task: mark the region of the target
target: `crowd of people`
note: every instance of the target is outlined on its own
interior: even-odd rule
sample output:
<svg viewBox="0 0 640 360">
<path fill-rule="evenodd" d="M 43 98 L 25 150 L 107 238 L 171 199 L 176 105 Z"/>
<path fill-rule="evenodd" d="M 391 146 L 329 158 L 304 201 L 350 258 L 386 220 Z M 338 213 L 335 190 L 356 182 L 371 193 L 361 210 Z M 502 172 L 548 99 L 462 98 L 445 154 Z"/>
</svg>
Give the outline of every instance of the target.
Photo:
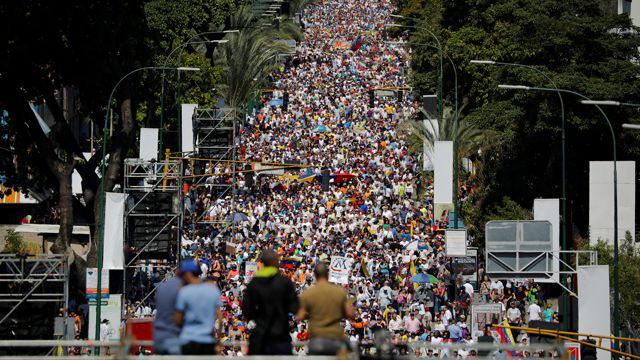
<svg viewBox="0 0 640 360">
<path fill-rule="evenodd" d="M 447 257 L 444 231 L 451 223 L 447 211 L 435 212 L 432 181 L 422 176 L 422 161 L 411 153 L 398 124 L 414 115 L 417 107 L 408 96 L 376 96 L 371 107 L 370 89 L 405 87 L 404 69 L 409 65 L 404 48 L 391 40 L 384 26 L 393 10 L 390 0 L 324 0 L 308 7 L 304 15 L 305 37 L 282 70 L 272 75 L 274 94 L 287 94 L 286 104 L 273 105 L 272 98 L 263 96 L 260 108 L 243 124 L 238 155 L 245 162 L 297 164 L 296 170 L 283 172 L 244 172 L 238 175 L 241 188 L 236 199 L 216 185 L 229 183 L 231 167 L 205 165 L 202 181 L 184 185 L 185 212 L 190 217 L 181 233 L 181 259 L 193 259 L 181 268 L 180 276 L 159 285 L 156 300 L 135 306 L 132 299 L 129 316 L 156 316 L 156 328 L 178 336 L 176 342 L 158 343 L 160 353 L 207 353 L 216 340 L 212 336 L 214 319 L 217 324 L 215 333 L 219 344 L 250 340 L 249 349 L 230 344 L 221 350 L 230 356 L 245 353 L 282 353 L 282 347 L 256 348 L 262 323 L 272 322 L 271 334 L 261 335 L 275 345 L 314 339 L 314 333 L 358 343 L 363 354 L 369 352 L 379 330 L 387 330 L 391 342 L 397 345 L 416 343 L 462 343 L 469 346 L 453 354 L 424 348 L 415 354 L 426 358 L 447 357 L 474 358 L 474 341 L 469 326 L 469 308 L 474 301 L 502 303 L 508 320 L 518 324 L 525 319 L 548 318 L 544 291 L 532 282 L 506 289 L 503 283 L 486 279 L 476 288 L 453 270 L 451 259 Z M 321 285 L 328 275 L 322 266 L 336 256 L 347 258 L 351 268 L 347 281 L 337 288 Z M 334 293 L 337 302 L 322 311 L 324 317 L 343 319 L 326 326 L 308 314 L 322 307 L 310 293 L 319 287 L 324 289 L 320 297 Z M 255 303 L 271 296 L 268 289 L 287 292 L 286 306 L 265 309 Z M 286 280 L 265 290 L 256 285 L 277 275 Z M 145 290 L 161 283 L 155 274 L 145 276 Z M 289 353 L 313 352 L 314 345 L 289 348 Z M 336 348 L 335 343 L 316 341 L 316 348 Z M 198 334 L 187 331 L 183 325 L 195 323 Z M 322 185 L 328 169 L 332 182 Z M 207 298 L 209 310 L 197 307 Z M 463 183 L 464 192 L 471 188 L 470 183 Z M 256 272 L 253 265 L 259 262 L 262 267 Z M 160 316 L 178 311 L 179 316 Z M 551 311 L 551 322 L 558 317 Z"/>
</svg>

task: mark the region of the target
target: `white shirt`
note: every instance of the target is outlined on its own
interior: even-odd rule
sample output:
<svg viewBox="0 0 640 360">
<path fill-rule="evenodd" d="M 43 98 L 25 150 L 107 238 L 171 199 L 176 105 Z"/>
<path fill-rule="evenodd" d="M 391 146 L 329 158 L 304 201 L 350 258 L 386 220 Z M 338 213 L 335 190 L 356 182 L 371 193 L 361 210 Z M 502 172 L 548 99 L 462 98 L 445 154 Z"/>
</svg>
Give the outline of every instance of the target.
<svg viewBox="0 0 640 360">
<path fill-rule="evenodd" d="M 442 323 L 444 324 L 448 324 L 449 320 L 452 319 L 452 314 L 450 310 L 448 308 L 442 315 Z"/>
<path fill-rule="evenodd" d="M 390 331 L 401 331 L 402 329 L 402 323 L 401 319 L 397 318 L 397 319 L 394 320 L 394 319 L 389 320 L 389 324 L 388 327 Z"/>
<path fill-rule="evenodd" d="M 541 307 L 535 303 L 533 303 L 528 307 L 529 321 L 541 320 L 540 314 L 542 311 Z"/>
<path fill-rule="evenodd" d="M 470 283 L 466 282 L 462 285 L 465 287 L 465 291 L 468 293 L 471 298 L 473 298 L 474 291 L 473 287 Z"/>
<path fill-rule="evenodd" d="M 520 310 L 516 307 L 512 307 L 507 310 L 506 314 L 509 321 L 514 322 L 520 320 L 521 314 Z"/>
<path fill-rule="evenodd" d="M 501 281 L 495 280 L 491 282 L 491 284 L 490 289 L 493 290 L 493 289 L 497 289 L 499 294 L 503 293 L 504 286 Z"/>
<path fill-rule="evenodd" d="M 100 326 L 100 341 L 108 341 L 111 331 L 110 326 L 106 323 L 101 323 Z"/>
</svg>

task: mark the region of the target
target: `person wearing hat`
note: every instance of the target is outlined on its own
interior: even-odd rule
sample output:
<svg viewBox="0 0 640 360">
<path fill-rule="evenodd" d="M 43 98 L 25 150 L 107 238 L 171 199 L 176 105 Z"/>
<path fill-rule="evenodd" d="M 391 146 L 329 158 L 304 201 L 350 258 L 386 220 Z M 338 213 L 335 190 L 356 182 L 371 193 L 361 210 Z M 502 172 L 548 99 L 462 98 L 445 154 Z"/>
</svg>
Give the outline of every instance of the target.
<svg viewBox="0 0 640 360">
<path fill-rule="evenodd" d="M 214 329 L 217 318 L 221 318 L 220 305 L 221 307 L 220 293 L 218 289 L 207 282 L 203 282 L 200 276 L 200 266 L 192 259 L 183 261 L 180 265 L 180 273 L 184 286 L 180 289 L 176 302 L 176 323 L 181 329 L 179 337 L 182 343 L 182 354 L 189 355 L 214 355 L 216 342 L 212 334 Z M 216 333 L 221 334 L 220 327 Z"/>
</svg>

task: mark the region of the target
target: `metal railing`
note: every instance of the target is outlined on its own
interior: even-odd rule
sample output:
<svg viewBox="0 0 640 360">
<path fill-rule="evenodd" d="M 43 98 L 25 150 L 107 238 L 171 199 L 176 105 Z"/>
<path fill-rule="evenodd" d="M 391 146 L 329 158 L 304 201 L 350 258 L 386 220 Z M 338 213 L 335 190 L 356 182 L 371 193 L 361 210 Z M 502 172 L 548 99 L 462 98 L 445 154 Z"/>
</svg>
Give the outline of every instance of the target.
<svg viewBox="0 0 640 360">
<path fill-rule="evenodd" d="M 436 352 L 447 352 L 451 358 L 454 351 L 476 351 L 475 359 L 491 359 L 495 357 L 508 356 L 500 352 L 508 352 L 537 354 L 536 358 L 541 359 L 561 358 L 565 351 L 561 343 L 524 345 L 520 344 L 511 345 L 499 343 L 476 343 L 472 344 L 456 343 L 442 343 L 434 344 L 417 341 L 396 344 L 389 342 L 385 344 L 369 342 L 362 342 L 358 344 L 359 354 L 367 348 L 376 347 L 378 356 L 386 348 L 404 349 L 404 354 L 395 353 L 388 355 L 392 357 L 379 356 L 383 358 L 404 359 L 416 359 L 420 356 L 416 352 L 426 355 L 427 348 Z M 120 341 L 36 340 L 0 340 L 0 352 L 4 348 L 61 348 L 68 349 L 73 347 L 88 348 L 102 347 L 117 350 L 108 356 L 93 356 L 94 359 L 116 359 L 129 360 L 140 359 L 140 355 L 131 355 L 131 349 L 153 346 L 153 341 L 137 341 L 129 339 Z M 144 355 L 146 359 L 181 360 L 202 360 L 204 356 L 182 356 Z M 218 345 L 222 348 L 232 348 L 245 349 L 248 342 L 244 341 L 232 341 L 228 340 Z M 0 356 L 1 360 L 33 360 L 40 359 L 44 356 L 11 356 Z M 296 355 L 289 356 L 242 356 L 257 360 L 267 359 L 271 360 L 284 359 L 290 359 Z M 319 360 L 336 358 L 331 356 L 305 356 L 310 359 Z M 294 342 L 293 347 L 305 347 L 309 342 Z M 228 358 L 228 356 L 206 356 L 207 359 L 219 359 Z M 78 356 L 55 356 L 59 359 L 76 358 Z M 488 354 L 480 356 L 483 352 Z"/>
</svg>

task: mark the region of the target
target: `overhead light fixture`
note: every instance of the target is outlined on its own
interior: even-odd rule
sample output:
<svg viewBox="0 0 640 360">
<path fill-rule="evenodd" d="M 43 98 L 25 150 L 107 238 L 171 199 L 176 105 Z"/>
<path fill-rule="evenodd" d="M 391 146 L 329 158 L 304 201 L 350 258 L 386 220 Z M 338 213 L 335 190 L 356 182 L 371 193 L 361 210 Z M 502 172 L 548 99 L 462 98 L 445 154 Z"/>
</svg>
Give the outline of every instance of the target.
<svg viewBox="0 0 640 360">
<path fill-rule="evenodd" d="M 471 60 L 470 63 L 475 64 L 488 64 L 493 65 L 497 62 L 490 60 Z"/>
<path fill-rule="evenodd" d="M 511 85 L 505 84 L 501 84 L 497 86 L 499 87 L 498 88 L 506 89 L 519 90 L 530 90 L 531 88 L 530 86 L 518 85 Z"/>
</svg>

